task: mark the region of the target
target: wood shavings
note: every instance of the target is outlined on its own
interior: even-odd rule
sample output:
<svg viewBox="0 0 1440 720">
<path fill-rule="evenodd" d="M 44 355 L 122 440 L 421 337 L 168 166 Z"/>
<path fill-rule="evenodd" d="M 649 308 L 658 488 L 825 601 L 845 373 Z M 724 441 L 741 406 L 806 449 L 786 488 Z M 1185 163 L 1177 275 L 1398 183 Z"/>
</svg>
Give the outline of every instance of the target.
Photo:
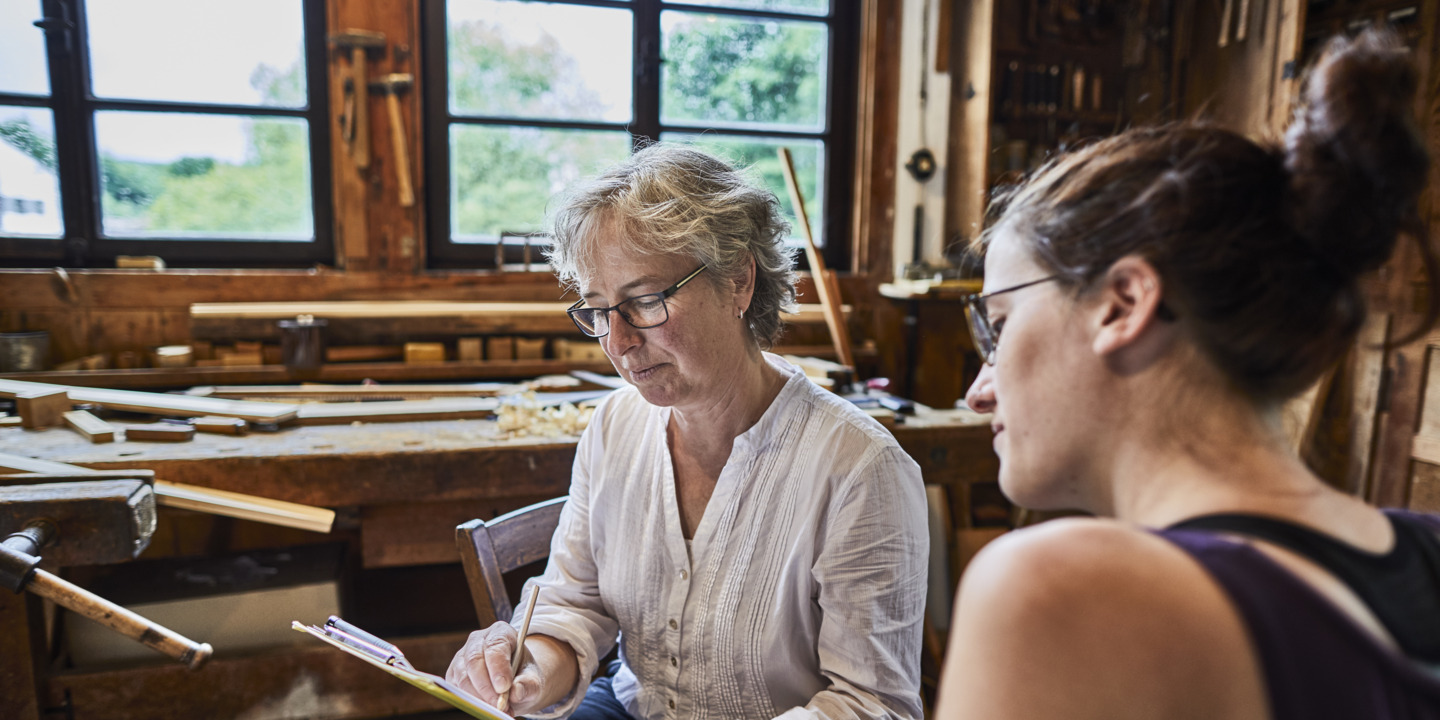
<svg viewBox="0 0 1440 720">
<path fill-rule="evenodd" d="M 526 393 L 516 401 L 503 403 L 497 413 L 497 426 L 500 433 L 509 438 L 515 438 L 529 436 L 546 437 L 577 436 L 587 427 L 593 412 L 593 408 L 579 408 L 571 403 L 564 403 L 558 406 L 542 407 L 536 402 L 534 393 Z"/>
</svg>

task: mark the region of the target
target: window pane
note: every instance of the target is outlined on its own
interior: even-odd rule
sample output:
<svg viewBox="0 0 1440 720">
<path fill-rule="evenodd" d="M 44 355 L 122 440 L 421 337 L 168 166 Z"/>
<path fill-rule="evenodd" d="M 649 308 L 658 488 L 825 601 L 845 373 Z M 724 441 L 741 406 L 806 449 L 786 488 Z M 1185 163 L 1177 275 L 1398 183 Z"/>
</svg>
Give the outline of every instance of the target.
<svg viewBox="0 0 1440 720">
<path fill-rule="evenodd" d="M 451 125 L 452 241 L 459 243 L 492 242 L 503 232 L 531 232 L 543 230 L 545 207 L 551 196 L 577 181 L 629 156 L 631 138 L 625 131 L 583 131 L 504 126 Z"/>
<path fill-rule="evenodd" d="M 824 129 L 828 40 L 827 25 L 818 22 L 780 21 L 670 11 L 662 13 L 663 57 L 661 115 L 662 123 L 713 126 L 768 127 L 817 131 Z"/>
<path fill-rule="evenodd" d="M 19 235 L 59 238 L 63 231 L 52 114 L 50 110 L 0 106 L 0 235 L 13 236 Z"/>
<path fill-rule="evenodd" d="M 815 15 L 827 15 L 830 10 L 830 0 L 686 0 L 687 4 L 731 8 L 760 10 Z"/>
<path fill-rule="evenodd" d="M 304 108 L 306 101 L 302 6 L 300 0 L 248 0 L 242 3 L 195 2 L 191 0 L 86 0 L 93 91 L 96 97 Z"/>
<path fill-rule="evenodd" d="M 824 142 L 817 140 L 786 138 L 760 138 L 720 135 L 709 133 L 704 135 L 664 133 L 661 140 L 687 143 L 720 157 L 735 166 L 749 169 L 751 175 L 759 180 L 779 198 L 784 217 L 792 226 L 788 244 L 804 247 L 804 233 L 797 221 L 777 148 L 789 147 L 797 180 L 806 203 L 806 211 L 817 246 L 824 246 L 822 223 L 824 208 Z"/>
<path fill-rule="evenodd" d="M 43 16 L 40 0 L 7 0 L 0 3 L 0 92 L 45 95 L 49 95 L 48 65 L 43 31 L 31 24 Z"/>
<path fill-rule="evenodd" d="M 291 118 L 132 112 L 97 112 L 95 118 L 97 145 L 101 161 L 103 234 L 112 237 L 168 237 L 208 239 L 310 240 L 314 237 L 307 121 Z"/>
<path fill-rule="evenodd" d="M 627 122 L 632 115 L 632 13 L 628 10 L 505 0 L 452 0 L 448 5 L 448 61 L 451 113 L 458 115 Z"/>
</svg>

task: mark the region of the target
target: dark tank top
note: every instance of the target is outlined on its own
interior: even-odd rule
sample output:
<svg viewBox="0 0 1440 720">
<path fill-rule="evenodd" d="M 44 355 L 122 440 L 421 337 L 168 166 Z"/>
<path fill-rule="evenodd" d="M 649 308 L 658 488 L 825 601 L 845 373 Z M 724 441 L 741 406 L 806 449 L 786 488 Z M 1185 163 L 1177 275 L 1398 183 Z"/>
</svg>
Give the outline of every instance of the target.
<svg viewBox="0 0 1440 720">
<path fill-rule="evenodd" d="M 1366 553 L 1309 529 L 1274 519 L 1239 515 L 1205 516 L 1156 532 L 1193 556 L 1223 588 L 1246 624 L 1264 676 L 1273 720 L 1440 720 L 1440 517 L 1386 510 L 1397 537 L 1394 549 L 1384 555 Z M 1361 598 L 1396 640 L 1400 651 L 1381 644 L 1323 596 L 1256 548 L 1217 533 L 1258 537 L 1297 552 L 1330 571 Z"/>
</svg>

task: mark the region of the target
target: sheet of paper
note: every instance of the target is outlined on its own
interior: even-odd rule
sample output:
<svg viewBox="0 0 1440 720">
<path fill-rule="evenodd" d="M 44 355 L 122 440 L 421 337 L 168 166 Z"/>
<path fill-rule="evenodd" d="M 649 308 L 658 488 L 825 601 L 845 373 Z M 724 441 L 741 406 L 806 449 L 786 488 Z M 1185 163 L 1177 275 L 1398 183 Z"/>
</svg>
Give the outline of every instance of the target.
<svg viewBox="0 0 1440 720">
<path fill-rule="evenodd" d="M 453 685 L 441 677 L 425 672 L 387 663 L 373 655 L 332 638 L 319 627 L 305 625 L 297 621 L 292 621 L 292 629 L 307 633 L 392 675 L 442 700 L 474 717 L 484 720 L 515 720 L 514 718 L 471 694 Z"/>
</svg>

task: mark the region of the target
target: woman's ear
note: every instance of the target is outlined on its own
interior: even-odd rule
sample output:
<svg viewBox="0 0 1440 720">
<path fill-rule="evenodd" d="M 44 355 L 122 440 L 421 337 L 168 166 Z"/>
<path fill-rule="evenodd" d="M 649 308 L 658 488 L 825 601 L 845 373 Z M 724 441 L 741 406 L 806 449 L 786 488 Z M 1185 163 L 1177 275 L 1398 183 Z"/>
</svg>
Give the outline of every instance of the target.
<svg viewBox="0 0 1440 720">
<path fill-rule="evenodd" d="M 1163 282 L 1158 272 L 1150 262 L 1137 255 L 1127 255 L 1111 265 L 1098 288 L 1094 316 L 1098 320 L 1092 346 L 1095 353 L 1101 356 L 1111 356 L 1138 345 L 1156 325 L 1163 298 Z"/>
<path fill-rule="evenodd" d="M 756 282 L 756 276 L 757 272 L 755 259 L 753 255 L 748 257 L 746 272 L 735 280 L 735 293 L 738 306 L 737 310 L 742 313 L 748 310 L 753 298 Z"/>
</svg>

